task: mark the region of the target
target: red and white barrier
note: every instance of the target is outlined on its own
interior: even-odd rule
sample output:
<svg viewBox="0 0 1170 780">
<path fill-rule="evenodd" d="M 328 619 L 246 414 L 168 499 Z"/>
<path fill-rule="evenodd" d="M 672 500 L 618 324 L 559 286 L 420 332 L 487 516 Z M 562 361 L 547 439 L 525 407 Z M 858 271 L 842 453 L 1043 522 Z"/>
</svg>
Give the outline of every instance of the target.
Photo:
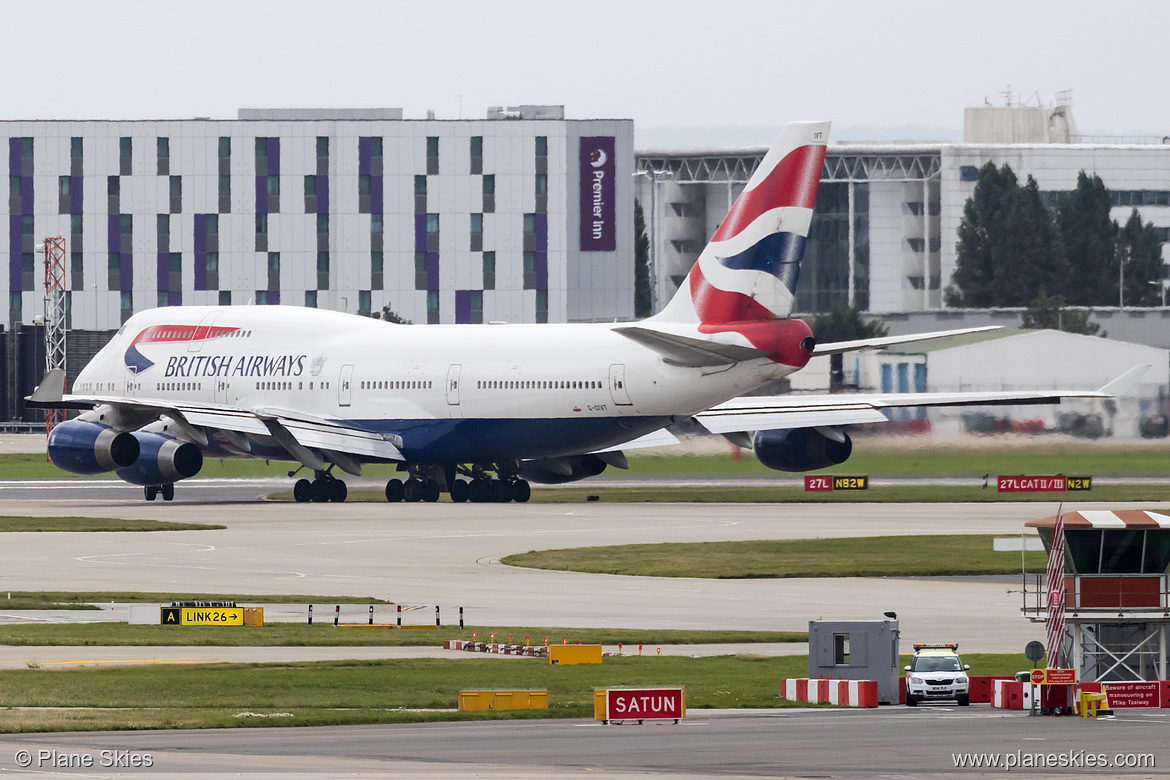
<svg viewBox="0 0 1170 780">
<path fill-rule="evenodd" d="M 1018 710 L 1030 709 L 1032 705 L 1032 684 L 1003 679 L 994 681 L 991 706 L 995 708 Z"/>
<path fill-rule="evenodd" d="M 444 640 L 443 649 L 497 654 L 516 655 L 532 657 L 548 657 L 548 648 L 543 646 L 531 646 L 493 643 L 472 642 L 460 640 Z"/>
<path fill-rule="evenodd" d="M 794 678 L 781 680 L 781 697 L 786 700 L 809 703 L 826 703 L 843 706 L 874 708 L 878 707 L 878 690 L 876 681 L 841 680 Z"/>
</svg>

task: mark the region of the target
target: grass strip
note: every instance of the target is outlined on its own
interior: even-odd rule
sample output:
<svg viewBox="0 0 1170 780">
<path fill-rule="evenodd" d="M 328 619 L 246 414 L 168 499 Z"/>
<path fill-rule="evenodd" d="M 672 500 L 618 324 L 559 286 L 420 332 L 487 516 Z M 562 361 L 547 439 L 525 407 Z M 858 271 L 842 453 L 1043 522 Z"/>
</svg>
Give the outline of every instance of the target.
<svg viewBox="0 0 1170 780">
<path fill-rule="evenodd" d="M 278 646 L 439 646 L 445 640 L 456 639 L 518 644 L 597 643 L 612 645 L 655 645 L 807 642 L 806 632 L 709 631 L 527 627 L 469 627 L 445 626 L 431 630 L 363 629 L 332 628 L 332 615 L 319 614 L 313 627 L 303 623 L 272 623 L 257 627 L 131 625 L 124 623 L 35 624 L 0 625 L 0 645 L 25 646 L 234 646 L 253 647 Z M 378 621 L 394 620 L 392 615 L 375 615 Z"/>
<path fill-rule="evenodd" d="M 965 486 L 914 485 L 910 486 L 879 486 L 863 491 L 806 492 L 802 487 L 698 486 L 681 484 L 657 487 L 587 487 L 533 488 L 530 502 L 535 503 L 587 503 L 592 495 L 601 503 L 963 503 L 1042 502 L 1055 503 L 1061 500 L 1093 501 L 1098 502 L 1170 501 L 1170 486 L 1122 485 L 1096 485 L 1089 491 L 1070 493 L 999 493 L 993 488 L 983 489 L 977 485 Z M 386 502 L 382 490 L 349 490 L 346 502 Z M 291 491 L 271 494 L 268 499 L 279 501 L 293 501 Z M 439 501 L 447 502 L 450 498 L 444 494 Z"/>
<path fill-rule="evenodd" d="M 740 655 L 712 657 L 609 657 L 600 665 L 552 666 L 539 659 L 434 659 L 263 664 L 160 666 L 48 671 L 41 669 L 0 671 L 0 705 L 6 708 L 82 708 L 63 711 L 50 710 L 0 709 L 0 732 L 314 725 L 593 716 L 593 688 L 686 685 L 688 709 L 743 707 L 770 708 L 797 706 L 779 699 L 779 679 L 807 676 L 807 656 L 771 657 Z M 550 709 L 529 711 L 455 712 L 460 689 L 548 689 Z M 965 654 L 972 674 L 1010 674 L 1031 666 L 1022 655 Z"/>
<path fill-rule="evenodd" d="M 195 594 L 189 593 L 96 591 L 98 592 L 6 591 L 0 593 L 0 610 L 96 609 L 92 603 L 147 603 L 168 604 L 173 601 L 233 601 L 254 604 L 384 604 L 382 600 L 366 597 L 334 596 L 231 594 Z"/>
<path fill-rule="evenodd" d="M 165 531 L 210 530 L 221 530 L 227 527 L 219 524 L 189 523 L 141 519 L 97 518 L 85 517 L 52 517 L 0 516 L 0 532 L 142 532 Z"/>
<path fill-rule="evenodd" d="M 993 535 L 947 535 L 929 536 L 889 536 L 846 538 L 621 545 L 535 551 L 503 557 L 501 563 L 521 567 L 621 575 L 734 579 L 749 578 L 927 576 L 960 575 L 1021 574 L 1020 551 L 993 551 Z M 1046 560 L 1044 552 L 1025 552 L 1024 562 L 1030 571 L 1044 571 Z"/>
</svg>

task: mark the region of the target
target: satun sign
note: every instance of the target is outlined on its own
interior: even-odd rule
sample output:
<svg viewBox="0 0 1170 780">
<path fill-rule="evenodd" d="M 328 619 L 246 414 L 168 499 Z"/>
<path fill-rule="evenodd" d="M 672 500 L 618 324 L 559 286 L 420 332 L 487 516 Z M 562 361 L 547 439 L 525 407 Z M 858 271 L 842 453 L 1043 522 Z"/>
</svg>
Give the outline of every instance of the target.
<svg viewBox="0 0 1170 780">
<path fill-rule="evenodd" d="M 682 719 L 685 715 L 685 688 L 681 687 L 641 689 L 606 689 L 605 720 Z"/>
</svg>

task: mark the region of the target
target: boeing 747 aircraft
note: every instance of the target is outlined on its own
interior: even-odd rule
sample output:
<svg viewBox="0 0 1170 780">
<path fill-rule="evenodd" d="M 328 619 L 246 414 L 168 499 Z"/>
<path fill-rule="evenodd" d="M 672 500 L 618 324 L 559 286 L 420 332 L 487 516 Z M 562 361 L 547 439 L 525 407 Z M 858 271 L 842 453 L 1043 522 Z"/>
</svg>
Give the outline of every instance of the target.
<svg viewBox="0 0 1170 780">
<path fill-rule="evenodd" d="M 750 447 L 767 467 L 788 471 L 814 470 L 845 461 L 852 449 L 845 425 L 887 421 L 880 409 L 892 406 L 1057 403 L 1062 397 L 1103 398 L 1125 391 L 1145 368 L 1134 369 L 1098 391 L 743 397 L 748 392 L 801 369 L 814 356 L 977 331 L 983 328 L 817 345 L 807 324 L 790 316 L 829 132 L 828 121 L 788 124 L 722 222 L 681 288 L 661 313 L 641 322 L 620 324 L 399 325 L 349 314 L 288 306 L 162 307 L 133 315 L 78 376 L 67 395 L 62 372 L 52 371 L 27 401 L 34 407 L 84 409 L 80 416 L 52 428 L 48 456 L 63 470 L 83 474 L 109 472 L 143 487 L 146 500 L 173 499 L 175 483 L 199 474 L 205 456 L 291 460 L 315 475 L 294 483 L 296 501 L 344 501 L 348 490 L 337 471 L 359 476 L 365 463 L 397 463 L 405 478 L 386 482 L 387 500 L 434 501 L 445 491 L 456 501 L 526 501 L 530 482 L 560 483 L 596 475 L 608 466 L 627 466 L 622 450 L 677 441 L 667 429 L 686 421 Z"/>
</svg>

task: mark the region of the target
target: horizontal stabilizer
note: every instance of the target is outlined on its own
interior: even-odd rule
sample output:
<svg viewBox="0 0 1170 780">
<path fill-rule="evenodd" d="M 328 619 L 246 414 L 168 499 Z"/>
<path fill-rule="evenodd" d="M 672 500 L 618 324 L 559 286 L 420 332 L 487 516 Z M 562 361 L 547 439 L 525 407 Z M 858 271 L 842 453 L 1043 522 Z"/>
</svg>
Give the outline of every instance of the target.
<svg viewBox="0 0 1170 780">
<path fill-rule="evenodd" d="M 58 408 L 53 405 L 63 403 L 66 378 L 64 369 L 51 369 L 46 374 L 41 383 L 37 386 L 32 394 L 25 398 L 25 405 L 30 408 Z"/>
<path fill-rule="evenodd" d="M 729 365 L 766 356 L 766 351 L 750 347 L 717 343 L 638 326 L 621 326 L 613 329 L 618 333 L 659 353 L 668 364 L 689 367 L 705 367 Z"/>
<path fill-rule="evenodd" d="M 952 337 L 1001 329 L 1003 326 L 983 326 L 970 328 L 895 336 L 877 337 L 872 338 L 819 344 L 813 349 L 813 356 L 829 355 L 865 349 L 891 346 L 941 338 Z"/>
</svg>

